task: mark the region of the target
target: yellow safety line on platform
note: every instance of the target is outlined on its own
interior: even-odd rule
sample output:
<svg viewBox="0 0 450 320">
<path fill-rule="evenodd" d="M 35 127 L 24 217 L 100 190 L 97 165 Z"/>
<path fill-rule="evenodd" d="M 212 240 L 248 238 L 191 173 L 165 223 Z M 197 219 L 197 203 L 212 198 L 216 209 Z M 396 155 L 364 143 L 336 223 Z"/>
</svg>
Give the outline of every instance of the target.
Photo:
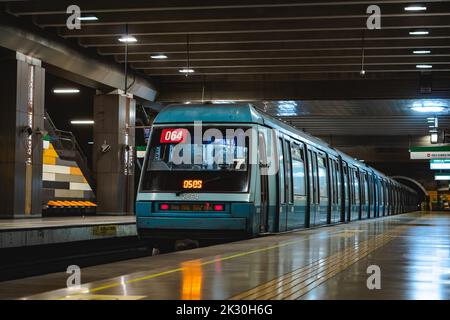
<svg viewBox="0 0 450 320">
<path fill-rule="evenodd" d="M 222 258 L 218 258 L 198 264 L 201 266 L 207 265 L 236 258 L 260 252 L 267 251 L 278 248 L 301 242 L 308 239 L 302 239 L 300 240 L 292 241 L 272 246 L 240 253 L 228 256 Z M 141 281 L 147 280 L 165 275 L 182 271 L 185 268 L 178 268 L 174 269 L 155 274 L 150 275 L 137 278 L 125 281 L 125 284 L 128 284 Z M 111 283 L 111 284 L 91 289 L 87 292 L 93 293 L 91 292 L 96 292 L 118 286 L 123 285 L 123 283 Z"/>
<path fill-rule="evenodd" d="M 88 294 L 112 288 L 120 286 L 125 284 L 129 284 L 159 277 L 182 271 L 185 268 L 181 267 L 141 277 L 125 281 L 126 282 L 116 282 L 108 284 L 98 287 L 90 289 L 83 289 L 76 294 Z M 308 240 L 312 239 L 308 237 L 300 240 L 290 241 L 276 245 L 267 247 L 244 252 L 228 256 L 222 258 L 218 258 L 200 263 L 199 265 L 202 266 L 211 264 L 253 254 L 283 247 Z M 341 230 L 328 234 L 328 238 L 342 232 Z M 63 299 L 67 296 L 64 296 L 57 299 Z M 407 226 L 402 226 L 394 229 L 394 230 L 400 228 Z M 318 237 L 322 237 L 322 235 L 317 235 Z"/>
<path fill-rule="evenodd" d="M 328 257 L 319 260 L 284 275 L 276 278 L 266 283 L 234 296 L 230 298 L 231 300 L 246 299 L 244 300 L 255 299 L 261 300 L 270 299 L 297 299 L 332 277 L 344 270 L 353 264 L 394 239 L 406 226 L 402 226 L 383 234 L 377 235 L 360 243 L 355 247 L 350 247 L 340 251 Z"/>
</svg>

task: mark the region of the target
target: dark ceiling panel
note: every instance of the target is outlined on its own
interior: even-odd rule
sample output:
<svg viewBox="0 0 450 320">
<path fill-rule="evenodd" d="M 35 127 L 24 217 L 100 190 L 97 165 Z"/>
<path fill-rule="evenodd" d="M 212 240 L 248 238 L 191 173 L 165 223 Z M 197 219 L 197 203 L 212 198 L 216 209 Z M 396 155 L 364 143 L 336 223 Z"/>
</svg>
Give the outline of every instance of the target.
<svg viewBox="0 0 450 320">
<path fill-rule="evenodd" d="M 186 67 L 189 55 L 189 66 L 194 69 L 196 74 L 205 77 L 251 75 L 314 74 L 316 79 L 330 79 L 330 74 L 341 73 L 343 78 L 351 79 L 361 71 L 362 56 L 364 51 L 365 71 L 388 79 L 397 73 L 403 73 L 412 78 L 417 78 L 416 64 L 433 64 L 433 72 L 444 78 L 449 78 L 450 34 L 450 0 L 436 0 L 426 1 L 427 10 L 422 12 L 405 12 L 404 7 L 412 3 L 423 2 L 412 0 L 386 0 L 377 2 L 381 9 L 381 30 L 367 30 L 367 7 L 374 3 L 368 0 L 356 1 L 331 0 L 327 1 L 269 0 L 184 0 L 124 1 L 114 0 L 78 1 L 59 1 L 7 1 L 7 11 L 22 18 L 32 20 L 36 25 L 69 39 L 75 39 L 80 45 L 94 49 L 103 55 L 113 56 L 120 64 L 125 62 L 125 45 L 117 40 L 127 32 L 137 38 L 137 43 L 128 45 L 127 49 L 130 67 L 156 77 L 162 82 L 175 76 L 183 77 L 177 69 Z M 96 15 L 98 21 L 82 22 L 81 30 L 70 30 L 65 27 L 67 5 L 79 4 L 83 15 Z M 167 61 L 151 61 L 150 54 L 161 53 L 168 55 Z M 416 49 L 427 49 L 432 51 L 429 56 L 417 56 L 411 52 Z M 426 28 L 430 33 L 424 36 L 413 36 L 408 32 Z"/>
</svg>

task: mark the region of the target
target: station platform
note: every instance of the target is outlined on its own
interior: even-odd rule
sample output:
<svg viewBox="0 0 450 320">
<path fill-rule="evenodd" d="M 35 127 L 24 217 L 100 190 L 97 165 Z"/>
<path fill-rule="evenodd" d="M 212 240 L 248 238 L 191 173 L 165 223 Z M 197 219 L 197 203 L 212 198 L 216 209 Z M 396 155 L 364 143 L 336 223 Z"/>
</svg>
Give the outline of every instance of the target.
<svg viewBox="0 0 450 320">
<path fill-rule="evenodd" d="M 0 249 L 34 246 L 39 245 L 58 244 L 71 242 L 111 238 L 115 237 L 136 236 L 135 216 L 87 216 L 85 217 L 69 217 L 47 218 L 17 219 L 0 219 Z"/>
<path fill-rule="evenodd" d="M 1 283 L 0 299 L 180 299 L 184 300 L 201 299 L 450 299 L 450 213 L 436 213 L 416 212 L 402 215 L 305 230 L 248 240 L 95 266 L 82 269 L 81 276 L 82 285 L 78 288 L 65 288 L 68 275 L 64 273 L 57 273 Z M 376 264 L 380 269 L 381 289 L 369 290 L 367 286 L 367 267 Z"/>
</svg>

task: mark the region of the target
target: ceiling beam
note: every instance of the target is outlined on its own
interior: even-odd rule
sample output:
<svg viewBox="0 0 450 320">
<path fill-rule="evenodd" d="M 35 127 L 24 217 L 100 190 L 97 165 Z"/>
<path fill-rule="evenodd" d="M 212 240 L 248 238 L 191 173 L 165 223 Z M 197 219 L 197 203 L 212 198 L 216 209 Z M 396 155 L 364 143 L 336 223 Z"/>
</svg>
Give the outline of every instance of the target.
<svg viewBox="0 0 450 320">
<path fill-rule="evenodd" d="M 297 31 L 358 30 L 367 30 L 366 22 L 366 18 L 352 18 L 348 19 L 289 20 L 277 21 L 252 21 L 230 22 L 198 22 L 189 24 L 177 22 L 153 25 L 149 24 L 130 24 L 128 28 L 130 34 L 137 36 L 146 35 L 179 34 L 208 34 L 231 33 L 252 33 L 285 32 L 286 30 Z M 450 28 L 449 19 L 444 19 L 439 16 L 424 17 L 412 19 L 410 17 L 406 17 L 386 18 L 382 20 L 382 28 L 385 30 L 397 30 L 404 29 L 406 36 L 408 30 L 420 28 L 434 29 L 445 28 Z M 101 37 L 120 36 L 124 34 L 126 29 L 126 24 L 121 25 L 103 26 L 93 24 L 85 25 L 80 29 L 69 30 L 66 28 L 59 28 L 59 34 L 64 37 Z"/>
<path fill-rule="evenodd" d="M 211 45 L 207 44 L 203 45 L 190 45 L 189 53 L 202 53 L 213 52 L 217 53 L 226 52 L 239 52 L 246 51 L 250 52 L 261 51 L 300 51 L 307 52 L 319 50 L 333 51 L 334 50 L 359 50 L 361 53 L 361 41 L 342 41 L 340 42 L 301 42 L 259 43 L 216 44 Z M 408 49 L 427 48 L 431 49 L 438 48 L 450 48 L 450 41 L 447 39 L 412 39 L 405 42 L 401 42 L 397 40 L 386 40 L 374 42 L 367 41 L 364 46 L 367 51 L 380 49 Z M 186 45 L 160 45 L 156 46 L 148 45 L 141 45 L 139 46 L 128 46 L 128 53 L 131 55 L 144 53 L 149 54 L 160 51 L 167 53 L 187 53 Z M 99 48 L 99 53 L 105 55 L 120 55 L 125 53 L 124 46 L 120 47 L 107 47 Z"/>
<path fill-rule="evenodd" d="M 118 0 L 98 0 L 94 1 L 84 0 L 78 0 L 77 4 L 81 6 L 86 13 L 124 12 L 125 11 L 133 12 L 150 11 L 181 11 L 221 9 L 242 9 L 265 8 L 278 8 L 309 7 L 313 6 L 318 7 L 365 5 L 373 4 L 372 0 L 352 1 L 324 1 L 306 0 L 302 1 L 294 0 L 285 0 L 275 3 L 270 0 L 247 1 L 237 0 L 215 0 L 213 4 L 209 1 L 205 0 L 201 1 L 197 0 L 153 0 L 145 5 L 141 0 L 127 0 L 126 2 Z M 73 0 L 61 0 L 57 2 L 17 2 L 8 4 L 8 10 L 15 15 L 38 15 L 65 14 L 67 6 L 73 4 Z M 383 4 L 402 4 L 419 3 L 424 2 L 419 0 L 383 0 Z M 447 0 L 427 0 L 427 3 L 437 3 L 435 4 L 450 2 Z"/>
<path fill-rule="evenodd" d="M 194 23 L 242 22 L 271 21 L 277 21 L 296 20 L 294 21 L 335 20 L 356 19 L 364 21 L 368 18 L 367 9 L 367 5 L 356 5 L 358 6 L 346 7 L 342 6 L 327 8 L 325 15 L 323 8 L 298 8 L 300 7 L 265 10 L 260 9 L 242 10 L 231 9 L 223 10 L 214 9 L 210 10 L 183 12 L 184 11 L 158 12 L 148 12 L 144 11 L 127 13 L 127 12 L 104 14 L 97 14 L 98 21 L 82 23 L 84 27 L 89 26 L 108 26 L 128 24 L 130 25 L 143 24 L 151 25 L 177 23 L 183 23 L 187 25 Z M 418 19 L 426 17 L 445 17 L 450 15 L 450 4 L 435 5 L 425 12 L 412 13 L 404 12 L 401 5 L 387 7 L 382 5 L 382 19 L 413 18 Z M 34 22 L 43 27 L 66 27 L 67 14 L 55 15 L 37 16 Z"/>
</svg>

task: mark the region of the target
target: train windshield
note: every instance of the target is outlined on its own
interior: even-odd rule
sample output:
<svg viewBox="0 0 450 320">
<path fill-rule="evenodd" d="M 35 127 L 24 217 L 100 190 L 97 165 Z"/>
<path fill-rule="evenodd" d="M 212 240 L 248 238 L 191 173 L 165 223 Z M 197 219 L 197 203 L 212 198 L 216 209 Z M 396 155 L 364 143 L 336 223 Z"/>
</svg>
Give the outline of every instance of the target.
<svg viewBox="0 0 450 320">
<path fill-rule="evenodd" d="M 225 127 L 203 127 L 199 128 L 189 127 L 179 127 L 157 128 L 153 130 L 147 154 L 146 166 L 141 187 L 142 191 L 163 192 L 247 192 L 248 188 L 249 164 L 249 128 Z"/>
</svg>

